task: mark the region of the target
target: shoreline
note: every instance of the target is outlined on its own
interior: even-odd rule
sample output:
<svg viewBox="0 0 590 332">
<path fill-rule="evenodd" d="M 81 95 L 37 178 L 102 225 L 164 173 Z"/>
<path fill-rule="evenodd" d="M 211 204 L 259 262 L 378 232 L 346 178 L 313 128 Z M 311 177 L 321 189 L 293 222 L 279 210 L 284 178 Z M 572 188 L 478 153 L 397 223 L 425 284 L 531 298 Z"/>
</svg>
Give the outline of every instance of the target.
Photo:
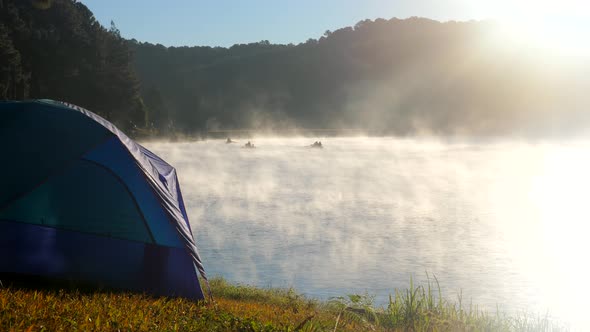
<svg viewBox="0 0 590 332">
<path fill-rule="evenodd" d="M 348 294 L 322 301 L 303 296 L 292 289 L 274 288 L 262 288 L 230 283 L 221 278 L 213 278 L 210 282 L 214 300 L 195 302 L 180 298 L 154 297 L 140 294 L 103 292 L 82 293 L 76 290 L 38 290 L 10 288 L 0 288 L 0 330 L 11 331 L 95 330 L 100 331 L 148 331 L 152 330 L 185 331 L 355 331 L 363 330 L 384 331 L 482 331 L 563 331 L 568 330 L 547 316 L 523 315 L 511 316 L 500 312 L 492 313 L 481 310 L 476 306 L 448 301 L 442 298 L 438 284 L 416 285 L 410 280 L 410 288 L 403 290 L 394 290 L 387 306 L 379 307 L 373 305 L 372 296 L 367 294 Z"/>
</svg>

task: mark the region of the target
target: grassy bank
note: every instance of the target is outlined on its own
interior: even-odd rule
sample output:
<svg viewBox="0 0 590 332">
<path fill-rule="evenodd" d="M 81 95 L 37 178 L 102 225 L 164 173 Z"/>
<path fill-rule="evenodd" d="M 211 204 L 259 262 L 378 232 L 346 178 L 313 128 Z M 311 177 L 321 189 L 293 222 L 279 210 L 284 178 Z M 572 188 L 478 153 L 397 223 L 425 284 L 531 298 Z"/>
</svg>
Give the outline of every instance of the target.
<svg viewBox="0 0 590 332">
<path fill-rule="evenodd" d="M 473 308 L 464 308 L 461 303 L 453 303 L 440 298 L 438 288 L 432 288 L 428 285 L 415 287 L 412 283 L 409 289 L 395 292 L 390 298 L 388 307 L 379 308 L 374 306 L 369 295 L 349 295 L 327 301 L 318 301 L 306 298 L 289 289 L 263 289 L 247 286 L 230 284 L 222 279 L 213 279 L 211 285 L 215 301 L 206 303 L 196 303 L 182 299 L 154 298 L 142 295 L 122 293 L 85 293 L 66 291 L 27 290 L 8 288 L 0 289 L 0 331 L 559 331 L 559 327 L 546 318 L 521 316 L 514 317 L 496 313 L 492 314 Z"/>
</svg>

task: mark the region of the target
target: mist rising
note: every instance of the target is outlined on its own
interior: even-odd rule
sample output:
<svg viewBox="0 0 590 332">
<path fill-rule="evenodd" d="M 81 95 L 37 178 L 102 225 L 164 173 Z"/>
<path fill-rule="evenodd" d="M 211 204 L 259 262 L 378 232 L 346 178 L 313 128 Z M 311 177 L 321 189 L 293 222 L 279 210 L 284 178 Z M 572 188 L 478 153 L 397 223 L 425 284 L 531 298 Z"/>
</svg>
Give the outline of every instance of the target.
<svg viewBox="0 0 590 332">
<path fill-rule="evenodd" d="M 493 312 L 498 304 L 511 313 L 521 310 L 550 314 L 564 320 L 583 317 L 580 304 L 590 295 L 571 280 L 587 273 L 584 254 L 590 250 L 584 238 L 590 213 L 583 199 L 590 194 L 589 159 L 590 144 L 582 142 L 562 144 L 546 143 L 531 144 L 512 141 L 489 143 L 358 137 L 354 138 L 320 138 L 325 149 L 309 149 L 310 139 L 253 138 L 256 149 L 242 149 L 244 141 L 228 145 L 222 140 L 188 143 L 152 143 L 147 146 L 177 166 L 193 230 L 209 275 L 222 275 L 231 281 L 262 286 L 292 287 L 310 296 L 322 298 L 366 291 L 377 296 L 377 302 L 383 304 L 394 288 L 406 288 L 412 275 L 416 281 L 424 280 L 427 273 L 436 275 L 447 297 L 454 300 L 461 290 L 464 297 Z"/>
</svg>

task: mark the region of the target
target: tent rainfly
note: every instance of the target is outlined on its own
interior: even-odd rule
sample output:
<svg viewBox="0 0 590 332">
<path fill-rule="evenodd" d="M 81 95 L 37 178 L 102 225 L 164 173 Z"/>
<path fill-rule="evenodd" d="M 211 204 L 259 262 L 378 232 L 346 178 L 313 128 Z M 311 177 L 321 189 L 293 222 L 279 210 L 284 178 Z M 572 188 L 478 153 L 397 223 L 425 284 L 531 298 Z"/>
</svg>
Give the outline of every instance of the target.
<svg viewBox="0 0 590 332">
<path fill-rule="evenodd" d="M 207 280 L 192 234 L 175 169 L 159 157 L 131 139 L 109 122 L 88 110 L 69 104 L 47 100 L 20 102 L 0 102 L 0 150 L 4 156 L 0 165 L 0 279 L 38 279 L 87 285 L 91 287 L 126 290 L 156 295 L 177 296 L 193 299 L 204 299 L 197 273 Z"/>
</svg>

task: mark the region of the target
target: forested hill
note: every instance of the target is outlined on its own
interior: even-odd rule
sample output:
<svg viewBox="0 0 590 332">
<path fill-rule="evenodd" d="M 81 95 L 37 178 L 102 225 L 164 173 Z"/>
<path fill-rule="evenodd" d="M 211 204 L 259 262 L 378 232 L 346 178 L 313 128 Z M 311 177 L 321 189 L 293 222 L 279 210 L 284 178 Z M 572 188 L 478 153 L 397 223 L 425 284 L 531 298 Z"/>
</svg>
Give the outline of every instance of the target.
<svg viewBox="0 0 590 332">
<path fill-rule="evenodd" d="M 167 47 L 123 39 L 113 23 L 108 29 L 100 25 L 85 5 L 74 0 L 0 0 L 0 99 L 50 98 L 80 105 L 100 114 L 131 134 L 169 135 L 181 132 L 192 136 L 213 129 L 246 129 L 283 131 L 287 129 L 360 129 L 371 133 L 403 135 L 424 133 L 445 135 L 454 134 L 480 135 L 576 129 L 576 125 L 588 123 L 588 67 L 554 65 L 533 59 L 539 55 L 517 51 L 490 38 L 496 26 L 489 22 L 439 22 L 422 18 L 365 20 L 297 45 L 275 45 L 265 41 L 228 47 Z"/>
<path fill-rule="evenodd" d="M 443 23 L 419 18 L 403 19 L 361 21 L 354 26 L 325 32 L 323 36 L 298 45 L 275 45 L 264 42 L 236 45 L 229 48 L 193 47 L 167 47 L 145 43 L 133 43 L 135 65 L 143 84 L 145 101 L 168 111 L 176 127 L 183 130 L 246 128 L 282 130 L 286 127 L 309 128 L 345 128 L 364 129 L 386 133 L 404 134 L 414 132 L 418 124 L 444 130 L 468 120 L 457 119 L 471 101 L 464 98 L 470 94 L 488 106 L 480 112 L 495 112 L 493 104 L 501 92 L 496 88 L 513 78 L 506 78 L 503 68 L 486 68 L 491 63 L 483 63 L 488 59 L 476 59 L 472 73 L 461 72 L 461 67 L 472 58 L 478 50 L 481 30 L 487 28 L 486 23 Z M 476 80 L 471 75 L 485 68 L 487 79 Z M 451 77 L 458 77 L 457 82 L 448 82 Z"/>
<path fill-rule="evenodd" d="M 273 45 L 266 41 L 227 48 L 195 47 L 167 47 L 145 43 L 132 43 L 136 68 L 141 81 L 146 104 L 157 110 L 162 124 L 166 114 L 178 130 L 190 132 L 195 130 L 245 128 L 280 131 L 286 128 L 335 128 L 362 129 L 370 133 L 403 135 L 416 134 L 464 135 L 540 134 L 580 128 L 571 128 L 589 120 L 586 112 L 588 80 L 576 67 L 551 66 L 551 54 L 543 61 L 545 55 L 527 52 L 493 39 L 497 26 L 492 22 L 439 22 L 422 18 L 398 19 L 363 20 L 352 27 L 346 27 L 297 45 Z"/>
<path fill-rule="evenodd" d="M 110 29 L 103 28 L 95 19 L 91 11 L 84 4 L 71 0 L 0 0 L 0 99 L 27 99 L 46 98 L 70 102 L 87 108 L 107 118 L 129 133 L 145 125 L 146 111 L 139 93 L 139 83 L 131 62 L 132 55 L 126 41 L 113 24 Z"/>
</svg>

